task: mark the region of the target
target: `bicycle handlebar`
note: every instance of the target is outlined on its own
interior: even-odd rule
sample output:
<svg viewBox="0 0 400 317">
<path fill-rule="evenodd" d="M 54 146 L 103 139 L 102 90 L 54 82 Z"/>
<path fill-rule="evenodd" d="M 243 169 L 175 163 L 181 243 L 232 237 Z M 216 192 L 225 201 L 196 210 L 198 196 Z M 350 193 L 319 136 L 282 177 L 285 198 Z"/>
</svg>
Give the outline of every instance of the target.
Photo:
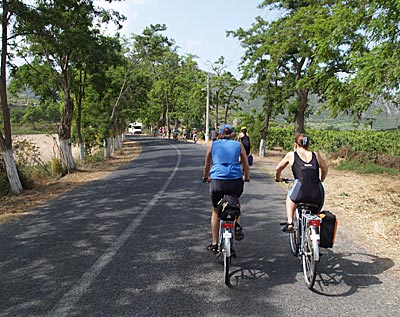
<svg viewBox="0 0 400 317">
<path fill-rule="evenodd" d="M 294 182 L 294 179 L 288 178 L 281 178 L 281 180 L 274 180 L 277 182 L 286 182 L 284 183 Z"/>
<path fill-rule="evenodd" d="M 208 182 L 208 178 L 203 178 L 202 181 L 204 182 Z M 246 180 L 243 181 L 245 182 L 250 182 L 250 180 L 248 179 Z"/>
</svg>

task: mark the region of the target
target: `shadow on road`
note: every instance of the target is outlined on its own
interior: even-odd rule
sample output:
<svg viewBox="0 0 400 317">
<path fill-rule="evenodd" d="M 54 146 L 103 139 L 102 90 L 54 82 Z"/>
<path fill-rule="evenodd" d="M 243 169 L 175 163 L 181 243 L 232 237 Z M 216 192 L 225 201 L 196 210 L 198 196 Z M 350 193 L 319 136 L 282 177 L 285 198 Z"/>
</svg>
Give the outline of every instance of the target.
<svg viewBox="0 0 400 317">
<path fill-rule="evenodd" d="M 322 257 L 318 268 L 318 272 L 313 291 L 318 294 L 326 296 L 344 297 L 352 295 L 360 289 L 383 283 L 378 276 L 380 274 L 394 266 L 394 262 L 388 258 L 381 258 L 377 256 L 364 253 L 334 253 L 330 251 Z"/>
</svg>

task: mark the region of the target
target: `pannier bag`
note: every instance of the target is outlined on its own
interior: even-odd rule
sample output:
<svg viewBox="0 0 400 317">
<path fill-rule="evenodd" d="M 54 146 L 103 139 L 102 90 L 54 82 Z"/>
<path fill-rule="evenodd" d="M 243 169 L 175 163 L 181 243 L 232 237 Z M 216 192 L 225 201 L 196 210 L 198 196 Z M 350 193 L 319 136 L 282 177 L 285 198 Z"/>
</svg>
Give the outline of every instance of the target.
<svg viewBox="0 0 400 317">
<path fill-rule="evenodd" d="M 219 201 L 218 206 L 218 215 L 220 219 L 228 221 L 233 221 L 238 217 L 239 217 L 241 213 L 240 208 L 240 203 L 238 198 L 233 196 L 226 195 Z"/>
<path fill-rule="evenodd" d="M 248 162 L 249 166 L 252 166 L 253 164 L 253 158 L 252 154 L 249 154 L 248 157 Z"/>
<path fill-rule="evenodd" d="M 335 240 L 338 223 L 336 215 L 329 211 L 323 211 L 317 215 L 322 219 L 322 221 L 320 227 L 320 247 L 327 248 L 332 248 Z"/>
</svg>

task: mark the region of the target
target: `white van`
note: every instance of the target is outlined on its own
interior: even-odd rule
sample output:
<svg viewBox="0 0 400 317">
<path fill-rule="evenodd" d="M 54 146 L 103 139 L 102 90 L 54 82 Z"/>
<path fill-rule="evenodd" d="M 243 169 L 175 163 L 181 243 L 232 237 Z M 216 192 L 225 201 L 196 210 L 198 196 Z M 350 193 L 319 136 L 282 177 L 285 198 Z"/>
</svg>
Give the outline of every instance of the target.
<svg viewBox="0 0 400 317">
<path fill-rule="evenodd" d="M 137 122 L 133 122 L 128 124 L 128 133 L 135 134 L 142 134 L 142 123 Z"/>
</svg>

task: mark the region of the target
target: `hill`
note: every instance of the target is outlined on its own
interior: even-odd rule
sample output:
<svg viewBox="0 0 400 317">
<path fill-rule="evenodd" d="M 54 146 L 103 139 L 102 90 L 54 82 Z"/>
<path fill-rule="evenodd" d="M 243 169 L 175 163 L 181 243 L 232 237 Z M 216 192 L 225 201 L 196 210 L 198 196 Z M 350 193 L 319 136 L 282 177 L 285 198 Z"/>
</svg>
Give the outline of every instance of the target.
<svg viewBox="0 0 400 317">
<path fill-rule="evenodd" d="M 355 122 L 354 117 L 352 114 L 341 113 L 335 117 L 331 115 L 329 111 L 325 109 L 322 103 L 318 102 L 318 99 L 316 95 L 311 95 L 309 99 L 309 107 L 308 116 L 306 119 L 306 126 L 312 128 L 345 130 L 360 129 L 368 129 L 381 130 L 396 129 L 400 127 L 400 106 L 381 99 L 376 100 L 372 105 L 369 110 L 362 115 L 360 122 Z M 254 100 L 250 99 L 249 89 L 250 83 L 245 83 L 237 90 L 244 100 L 240 105 L 242 112 L 249 113 L 254 108 L 258 114 L 262 110 L 263 97 L 259 97 Z M 279 115 L 273 120 L 282 123 L 286 123 L 286 115 Z"/>
</svg>

